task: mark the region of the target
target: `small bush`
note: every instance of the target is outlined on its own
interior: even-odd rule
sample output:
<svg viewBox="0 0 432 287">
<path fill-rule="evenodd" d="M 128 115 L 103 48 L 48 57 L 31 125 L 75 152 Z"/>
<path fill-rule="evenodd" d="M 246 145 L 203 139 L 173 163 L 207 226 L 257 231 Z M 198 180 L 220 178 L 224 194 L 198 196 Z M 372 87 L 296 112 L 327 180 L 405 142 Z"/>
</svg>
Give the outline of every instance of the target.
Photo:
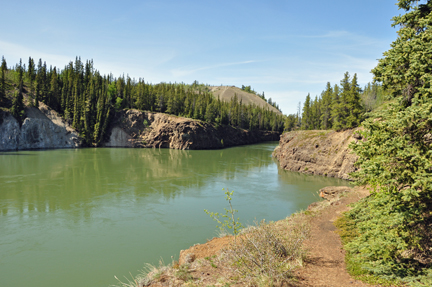
<svg viewBox="0 0 432 287">
<path fill-rule="evenodd" d="M 280 283 L 289 281 L 292 277 L 292 272 L 295 267 L 302 265 L 306 254 L 302 246 L 303 241 L 307 238 L 308 230 L 305 225 L 294 227 L 286 235 L 282 235 L 274 226 L 274 224 L 268 224 L 263 221 L 239 235 L 226 252 L 233 265 L 238 273 L 250 280 L 255 284 L 265 282 Z"/>
</svg>

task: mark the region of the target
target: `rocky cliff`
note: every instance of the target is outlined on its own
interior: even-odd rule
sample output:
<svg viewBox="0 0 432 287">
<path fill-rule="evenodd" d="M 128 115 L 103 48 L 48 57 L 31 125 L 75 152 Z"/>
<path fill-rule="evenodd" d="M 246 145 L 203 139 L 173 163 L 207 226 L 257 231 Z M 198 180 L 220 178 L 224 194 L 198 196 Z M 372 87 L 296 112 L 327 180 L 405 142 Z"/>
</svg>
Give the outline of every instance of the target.
<svg viewBox="0 0 432 287">
<path fill-rule="evenodd" d="M 205 122 L 165 114 L 132 110 L 125 110 L 116 113 L 106 137 L 106 141 L 101 145 L 108 147 L 159 148 L 186 149 L 214 149 L 247 144 L 251 144 L 266 141 L 279 141 L 279 133 L 264 131 L 249 131 L 229 126 L 215 126 Z M 71 127 L 53 110 L 41 103 L 39 109 L 32 107 L 26 109 L 26 117 L 21 126 L 11 114 L 0 110 L 0 151 L 31 149 L 64 148 L 74 148 L 81 147 L 83 143 L 77 131 Z"/>
<path fill-rule="evenodd" d="M 279 146 L 273 151 L 273 156 L 279 161 L 279 165 L 286 170 L 302 172 L 303 173 L 333 177 L 344 179 L 350 179 L 349 174 L 357 169 L 353 166 L 357 159 L 356 155 L 352 154 L 348 146 L 351 141 L 360 139 L 359 135 L 354 134 L 354 130 L 347 130 L 342 132 L 328 131 L 298 131 L 286 133 L 281 136 Z"/>
<path fill-rule="evenodd" d="M 125 110 L 116 113 L 115 118 L 109 132 L 109 140 L 103 145 L 107 147 L 150 147 L 180 149 L 214 149 L 247 144 L 251 144 L 266 141 L 275 141 L 279 140 L 279 133 L 275 132 L 259 131 L 249 131 L 229 126 L 222 126 L 216 127 L 208 123 L 196 120 L 164 114 L 134 110 Z"/>
<path fill-rule="evenodd" d="M 33 149 L 62 148 L 75 148 L 81 146 L 81 141 L 76 131 L 72 128 L 53 110 L 41 102 L 39 109 L 32 107 L 25 108 L 26 117 L 21 125 L 10 113 L 6 112 L 0 111 L 0 151 L 14 150 Z"/>
</svg>

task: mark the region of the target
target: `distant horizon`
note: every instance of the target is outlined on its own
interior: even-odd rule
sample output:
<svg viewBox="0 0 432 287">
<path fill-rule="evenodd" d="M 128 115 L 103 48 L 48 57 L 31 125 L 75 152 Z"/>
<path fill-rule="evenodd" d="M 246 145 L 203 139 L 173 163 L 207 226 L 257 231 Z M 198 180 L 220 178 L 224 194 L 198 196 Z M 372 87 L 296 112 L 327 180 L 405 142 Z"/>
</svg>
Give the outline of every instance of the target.
<svg viewBox="0 0 432 287">
<path fill-rule="evenodd" d="M 301 3 L 288 1 L 270 1 L 265 3 L 258 1 L 220 1 L 216 3 L 163 1 L 93 2 L 77 1 L 73 3 L 60 3 L 50 0 L 37 2 L 19 0 L 3 3 L 5 14 L 0 20 L 1 25 L 11 28 L 0 30 L 0 55 L 4 55 L 9 67 L 19 62 L 20 57 L 25 64 L 30 56 L 36 61 L 40 58 L 49 65 L 62 69 L 78 55 L 82 61 L 93 60 L 95 68 L 102 74 L 118 77 L 124 74 L 136 79 L 144 78 L 146 82 L 155 84 L 161 82 L 190 84 L 195 81 L 213 86 L 248 86 L 276 102 L 284 114 L 296 114 L 298 105 L 309 93 L 313 98 L 320 95 L 327 83 L 338 84 L 347 70 L 352 76 L 356 72 L 361 87 L 372 81 L 371 70 L 396 38 L 396 29 L 391 27 L 391 18 L 403 12 L 398 10 L 394 0 L 351 2 L 336 0 L 329 3 L 315 0 L 305 5 Z M 20 14 L 20 21 L 16 21 L 16 14 Z"/>
</svg>

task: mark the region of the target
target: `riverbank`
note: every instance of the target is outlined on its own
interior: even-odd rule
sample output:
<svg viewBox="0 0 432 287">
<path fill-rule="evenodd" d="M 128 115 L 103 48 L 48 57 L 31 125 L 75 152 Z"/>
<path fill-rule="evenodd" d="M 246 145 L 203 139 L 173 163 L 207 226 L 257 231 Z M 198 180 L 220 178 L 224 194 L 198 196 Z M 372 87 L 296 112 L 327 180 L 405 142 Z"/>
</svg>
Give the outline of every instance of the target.
<svg viewBox="0 0 432 287">
<path fill-rule="evenodd" d="M 347 273 L 344 258 L 345 254 L 336 228 L 333 223 L 343 212 L 349 210 L 349 205 L 368 195 L 368 190 L 361 188 L 338 188 L 345 191 L 330 195 L 324 190 L 322 194 L 328 199 L 310 205 L 307 210 L 270 224 L 272 231 L 283 236 L 293 235 L 292 231 L 299 227 L 308 235 L 299 248 L 306 253 L 296 257 L 296 266 L 285 279 L 278 282 L 265 281 L 266 277 L 255 278 L 265 286 L 272 284 L 279 286 L 315 287 L 320 286 L 373 286 L 354 279 Z M 181 250 L 179 262 L 174 262 L 170 265 L 157 267 L 147 266 L 148 276 L 137 277 L 135 283 L 126 286 L 244 286 L 250 284 L 257 284 L 252 279 L 241 272 L 239 265 L 233 265 L 229 259 L 229 255 L 235 245 L 233 236 L 227 236 L 220 238 L 214 238 L 206 243 L 193 246 L 186 250 Z M 252 237 L 249 229 L 238 237 Z"/>
<path fill-rule="evenodd" d="M 105 147 L 154 148 L 167 148 L 184 150 L 219 149 L 228 147 L 258 143 L 268 141 L 278 141 L 280 137 L 280 132 L 254 130 L 252 131 L 225 125 L 217 125 L 197 120 L 160 113 L 130 109 L 116 112 L 111 123 L 106 129 L 105 135 L 99 145 Z M 41 102 L 39 108 L 31 107 L 24 108 L 26 116 L 21 124 L 8 112 L 0 110 L 0 151 L 41 149 L 74 148 L 87 147 L 79 132 L 71 126 L 69 121 L 65 120 L 56 112 Z"/>
<path fill-rule="evenodd" d="M 278 147 L 274 150 L 273 155 L 278 161 L 279 166 L 286 170 L 299 172 L 307 174 L 326 176 L 350 180 L 349 174 L 357 170 L 354 164 L 358 158 L 349 148 L 350 142 L 361 140 L 361 135 L 356 134 L 356 129 L 350 129 L 338 132 L 333 130 L 303 130 L 288 132 L 281 135 Z"/>
</svg>

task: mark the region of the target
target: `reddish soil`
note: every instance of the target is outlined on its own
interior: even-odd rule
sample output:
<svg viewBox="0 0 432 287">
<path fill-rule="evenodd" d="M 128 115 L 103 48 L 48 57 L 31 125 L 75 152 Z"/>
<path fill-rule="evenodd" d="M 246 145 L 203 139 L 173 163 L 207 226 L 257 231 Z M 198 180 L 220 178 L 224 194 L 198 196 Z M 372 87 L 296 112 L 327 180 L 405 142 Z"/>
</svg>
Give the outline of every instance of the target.
<svg viewBox="0 0 432 287">
<path fill-rule="evenodd" d="M 319 211 L 318 214 L 310 219 L 311 231 L 309 239 L 304 243 L 309 252 L 304 266 L 295 271 L 296 282 L 289 286 L 304 287 L 335 287 L 358 286 L 373 286 L 354 279 L 347 273 L 344 259 L 345 255 L 340 238 L 336 232 L 337 228 L 332 224 L 341 213 L 350 209 L 347 205 L 360 199 L 368 195 L 368 191 L 361 189 L 355 189 L 355 191 L 340 199 L 333 202 L 328 206 Z M 194 246 L 189 249 L 182 252 L 181 261 L 187 253 L 193 253 L 197 259 L 204 258 L 208 259 L 203 261 L 213 262 L 207 258 L 213 258 L 217 266 L 217 258 L 211 256 L 220 254 L 221 249 L 228 246 L 231 237 L 225 237 L 221 238 L 215 238 L 204 244 Z M 214 279 L 223 275 L 223 268 L 212 268 L 210 263 L 191 271 L 191 275 L 202 284 L 210 284 Z"/>
<path fill-rule="evenodd" d="M 320 214 L 313 218 L 311 222 L 311 237 L 306 241 L 306 246 L 309 250 L 309 255 L 305 267 L 298 270 L 296 274 L 299 280 L 299 286 L 328 287 L 365 286 L 373 286 L 354 279 L 347 273 L 344 259 L 345 255 L 340 238 L 336 232 L 337 228 L 332 224 L 341 213 L 348 210 L 347 204 L 357 201 L 361 198 L 368 195 L 368 191 L 357 189 L 353 193 L 343 198 L 321 211 Z"/>
</svg>

